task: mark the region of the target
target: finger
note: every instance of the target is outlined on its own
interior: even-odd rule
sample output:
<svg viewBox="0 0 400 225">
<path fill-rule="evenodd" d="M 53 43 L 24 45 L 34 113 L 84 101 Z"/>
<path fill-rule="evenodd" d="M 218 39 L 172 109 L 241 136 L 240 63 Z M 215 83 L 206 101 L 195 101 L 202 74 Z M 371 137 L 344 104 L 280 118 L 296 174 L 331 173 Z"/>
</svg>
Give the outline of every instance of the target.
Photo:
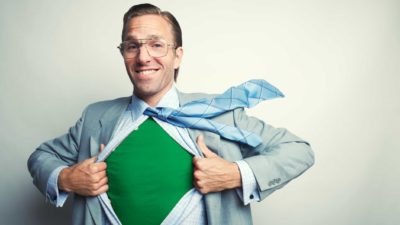
<svg viewBox="0 0 400 225">
<path fill-rule="evenodd" d="M 195 158 L 197 159 L 193 161 L 193 164 L 194 172 L 197 171 L 202 171 L 206 170 L 207 166 L 207 165 L 206 161 L 211 159 L 203 158 L 197 157 L 199 158 Z"/>
<path fill-rule="evenodd" d="M 106 171 L 101 171 L 103 172 L 96 173 L 95 175 L 98 179 L 97 178 L 98 182 L 103 179 L 107 177 Z"/>
<path fill-rule="evenodd" d="M 197 190 L 200 190 L 202 188 L 201 184 L 199 180 L 195 180 L 194 179 L 193 184 Z"/>
<path fill-rule="evenodd" d="M 198 163 L 202 158 L 198 156 L 194 156 L 192 159 L 192 161 L 195 167 Z"/>
<path fill-rule="evenodd" d="M 108 191 L 109 186 L 108 185 L 104 185 L 100 187 L 95 191 L 94 191 L 89 195 L 94 196 L 95 196 L 99 195 Z"/>
<path fill-rule="evenodd" d="M 207 194 L 208 192 L 206 188 L 201 182 L 197 181 L 193 182 L 193 183 L 195 187 L 199 192 L 203 194 Z"/>
<path fill-rule="evenodd" d="M 204 141 L 204 139 L 203 135 L 199 135 L 197 138 L 197 143 L 200 149 L 203 153 L 205 157 L 212 157 L 217 155 L 214 153 L 210 150 L 209 150 Z"/>
<path fill-rule="evenodd" d="M 108 191 L 109 187 L 109 185 L 105 184 L 107 185 L 103 185 L 100 189 L 99 187 L 98 193 L 101 194 Z"/>
<path fill-rule="evenodd" d="M 88 159 L 87 158 L 87 162 L 91 163 L 95 163 L 97 158 L 98 157 L 94 156 L 92 157 Z"/>
<path fill-rule="evenodd" d="M 108 178 L 106 177 L 104 177 L 97 183 L 101 186 L 105 186 L 104 185 L 108 184 Z"/>
<path fill-rule="evenodd" d="M 98 157 L 103 150 L 104 150 L 105 146 L 104 144 L 100 144 L 99 148 L 99 152 L 97 156 L 95 156 L 96 160 L 95 159 L 96 163 L 98 160 L 99 162 Z"/>
<path fill-rule="evenodd" d="M 96 173 L 103 172 L 104 170 L 104 173 L 107 167 L 106 164 L 107 163 L 101 162 L 97 163 L 94 163 L 90 165 L 89 166 L 89 172 L 93 174 L 98 174 Z"/>
<path fill-rule="evenodd" d="M 200 180 L 204 177 L 204 173 L 203 172 L 199 170 L 195 170 L 193 173 L 193 177 L 195 181 L 199 181 Z"/>
<path fill-rule="evenodd" d="M 104 162 L 99 162 L 95 164 L 95 166 L 97 170 L 97 172 L 104 171 L 106 170 L 107 166 L 108 165 Z"/>
<path fill-rule="evenodd" d="M 83 165 L 92 164 L 96 162 L 96 158 L 98 157 L 94 156 L 96 157 L 92 157 L 81 162 Z"/>
</svg>

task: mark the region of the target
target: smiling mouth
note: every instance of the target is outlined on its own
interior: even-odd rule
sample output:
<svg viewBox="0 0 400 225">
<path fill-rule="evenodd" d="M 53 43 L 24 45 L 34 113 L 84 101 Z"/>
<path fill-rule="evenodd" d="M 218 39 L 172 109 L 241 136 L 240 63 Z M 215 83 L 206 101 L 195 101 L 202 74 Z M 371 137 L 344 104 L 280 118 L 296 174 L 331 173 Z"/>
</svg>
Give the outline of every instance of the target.
<svg viewBox="0 0 400 225">
<path fill-rule="evenodd" d="M 147 70 L 139 70 L 135 72 L 139 75 L 146 75 L 154 73 L 158 71 L 158 69 L 149 69 Z"/>
</svg>

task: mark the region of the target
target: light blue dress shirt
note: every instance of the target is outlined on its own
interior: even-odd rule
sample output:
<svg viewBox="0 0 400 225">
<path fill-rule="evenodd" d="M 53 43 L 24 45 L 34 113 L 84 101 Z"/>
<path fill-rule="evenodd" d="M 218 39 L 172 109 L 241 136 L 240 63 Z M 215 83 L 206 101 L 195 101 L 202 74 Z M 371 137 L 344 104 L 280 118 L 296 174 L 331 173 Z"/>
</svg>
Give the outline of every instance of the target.
<svg viewBox="0 0 400 225">
<path fill-rule="evenodd" d="M 107 157 L 131 132 L 139 127 L 148 117 L 142 114 L 149 105 L 142 100 L 133 95 L 131 103 L 120 120 L 112 138 L 103 151 L 99 154 L 98 161 L 104 161 Z M 162 224 L 190 224 L 197 225 L 206 224 L 205 215 L 204 204 L 202 200 L 203 195 L 194 188 L 185 194 L 166 218 Z M 255 201 L 260 201 L 259 193 L 254 175 L 248 164 L 243 160 L 236 161 L 240 171 L 242 180 L 242 187 L 237 189 L 237 193 L 240 197 L 245 205 Z M 201 156 L 200 150 L 190 137 L 186 128 L 177 127 L 170 124 L 154 118 L 155 121 L 178 143 L 191 154 L 195 156 Z M 67 198 L 68 193 L 58 189 L 57 181 L 60 171 L 66 166 L 62 166 L 53 171 L 48 181 L 46 197 L 49 201 L 58 207 L 62 207 Z M 167 107 L 175 109 L 179 107 L 179 101 L 177 91 L 174 86 L 166 93 L 157 105 L 157 107 Z M 112 208 L 106 193 L 98 196 L 108 220 L 112 224 L 121 224 Z"/>
</svg>

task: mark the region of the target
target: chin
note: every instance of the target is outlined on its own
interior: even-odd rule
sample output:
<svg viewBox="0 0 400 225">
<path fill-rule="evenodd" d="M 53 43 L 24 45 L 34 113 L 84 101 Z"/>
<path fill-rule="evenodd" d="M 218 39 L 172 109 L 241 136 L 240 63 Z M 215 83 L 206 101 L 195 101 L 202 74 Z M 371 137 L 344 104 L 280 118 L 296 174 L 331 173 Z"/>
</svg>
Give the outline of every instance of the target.
<svg viewBox="0 0 400 225">
<path fill-rule="evenodd" d="M 156 94 L 157 92 L 158 94 L 158 90 L 153 89 L 155 88 L 149 87 L 145 87 L 138 85 L 139 86 L 135 86 L 134 89 L 136 90 L 135 93 L 137 95 L 139 95 L 145 97 L 151 96 Z"/>
</svg>

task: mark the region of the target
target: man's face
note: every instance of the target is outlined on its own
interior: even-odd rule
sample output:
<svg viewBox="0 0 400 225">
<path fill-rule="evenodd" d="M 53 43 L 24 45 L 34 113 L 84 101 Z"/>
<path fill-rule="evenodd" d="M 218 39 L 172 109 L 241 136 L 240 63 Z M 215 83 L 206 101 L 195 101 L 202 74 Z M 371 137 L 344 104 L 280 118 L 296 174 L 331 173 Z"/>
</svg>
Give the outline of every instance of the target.
<svg viewBox="0 0 400 225">
<path fill-rule="evenodd" d="M 134 93 L 152 106 L 156 105 L 161 98 L 171 87 L 174 81 L 174 69 L 179 67 L 183 53 L 182 47 L 176 49 L 172 47 L 168 49 L 167 55 L 162 57 L 156 58 L 149 55 L 144 45 L 142 45 L 136 57 L 129 59 L 125 59 L 125 63 L 126 69 L 134 86 Z M 169 43 L 173 44 L 174 42 L 171 25 L 162 17 L 157 15 L 144 15 L 132 19 L 127 23 L 126 28 L 125 40 L 135 40 L 156 37 L 163 39 Z"/>
</svg>

